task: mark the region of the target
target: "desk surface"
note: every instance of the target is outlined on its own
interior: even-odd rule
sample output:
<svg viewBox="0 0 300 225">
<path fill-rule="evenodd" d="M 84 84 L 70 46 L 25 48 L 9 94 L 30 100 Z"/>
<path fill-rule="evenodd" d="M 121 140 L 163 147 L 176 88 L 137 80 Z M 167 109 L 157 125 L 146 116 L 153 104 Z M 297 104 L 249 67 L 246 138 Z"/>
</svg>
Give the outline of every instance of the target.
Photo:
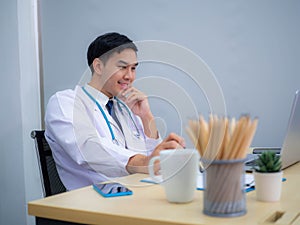
<svg viewBox="0 0 300 225">
<path fill-rule="evenodd" d="M 165 225 L 170 224 L 196 224 L 215 225 L 219 224 L 226 225 L 233 225 L 237 224 L 250 225 L 256 224 L 268 215 L 276 211 L 300 212 L 300 194 L 299 190 L 300 184 L 300 163 L 284 170 L 284 177 L 288 179 L 283 183 L 281 202 L 272 203 L 258 202 L 255 198 L 255 191 L 247 193 L 247 214 L 241 217 L 227 218 L 222 218 L 210 217 L 203 214 L 203 191 L 196 191 L 195 198 L 192 203 L 182 204 L 176 204 L 168 203 L 166 199 L 163 186 L 138 182 L 146 175 L 138 174 L 131 175 L 118 180 L 124 183 L 129 184 L 134 193 L 132 196 L 126 196 L 111 198 L 104 198 L 94 191 L 91 186 L 34 201 L 28 203 L 28 213 L 37 217 L 87 224 L 136 224 L 140 225 L 161 224 Z"/>
</svg>

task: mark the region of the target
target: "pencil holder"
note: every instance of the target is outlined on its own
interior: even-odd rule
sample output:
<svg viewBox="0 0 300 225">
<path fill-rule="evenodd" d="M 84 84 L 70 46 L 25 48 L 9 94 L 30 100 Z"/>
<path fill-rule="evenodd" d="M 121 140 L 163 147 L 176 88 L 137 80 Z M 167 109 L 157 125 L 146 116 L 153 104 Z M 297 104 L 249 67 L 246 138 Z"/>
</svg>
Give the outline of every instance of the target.
<svg viewBox="0 0 300 225">
<path fill-rule="evenodd" d="M 244 159 L 242 160 L 223 160 L 213 161 L 211 165 L 206 169 L 204 176 L 204 206 L 203 210 L 204 214 L 211 216 L 220 217 L 232 217 L 241 216 L 246 214 L 246 200 L 244 188 Z"/>
</svg>

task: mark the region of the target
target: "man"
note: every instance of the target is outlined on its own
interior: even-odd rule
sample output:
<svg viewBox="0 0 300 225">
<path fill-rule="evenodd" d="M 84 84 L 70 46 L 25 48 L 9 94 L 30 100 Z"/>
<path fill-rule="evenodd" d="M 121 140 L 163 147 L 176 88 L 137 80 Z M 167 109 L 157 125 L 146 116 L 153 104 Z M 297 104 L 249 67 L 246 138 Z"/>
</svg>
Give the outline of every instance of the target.
<svg viewBox="0 0 300 225">
<path fill-rule="evenodd" d="M 87 54 L 88 64 L 92 72 L 92 77 L 89 83 L 83 86 L 76 86 L 75 90 L 67 90 L 58 92 L 51 97 L 47 106 L 45 118 L 45 136 L 53 152 L 59 175 L 66 188 L 70 190 L 107 180 L 113 177 L 124 176 L 133 173 L 147 173 L 149 160 L 163 149 L 170 149 L 183 148 L 185 144 L 183 138 L 173 133 L 162 141 L 159 135 L 146 95 L 132 85 L 136 77 L 137 57 L 137 49 L 133 42 L 126 36 L 116 33 L 108 33 L 98 37 L 90 44 Z"/>
</svg>

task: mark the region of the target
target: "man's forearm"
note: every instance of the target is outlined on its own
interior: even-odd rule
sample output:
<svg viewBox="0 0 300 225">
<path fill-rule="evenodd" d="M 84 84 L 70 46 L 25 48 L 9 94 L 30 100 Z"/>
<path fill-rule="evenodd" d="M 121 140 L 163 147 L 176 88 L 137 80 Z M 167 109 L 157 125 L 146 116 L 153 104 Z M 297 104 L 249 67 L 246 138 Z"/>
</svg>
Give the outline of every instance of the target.
<svg viewBox="0 0 300 225">
<path fill-rule="evenodd" d="M 139 154 L 132 156 L 128 161 L 128 162 L 126 166 L 127 171 L 132 174 L 133 173 L 148 173 L 148 169 L 149 157 L 141 154 Z"/>
<path fill-rule="evenodd" d="M 145 135 L 150 138 L 157 139 L 158 137 L 158 132 L 154 117 L 150 112 L 149 115 L 143 117 L 142 120 Z"/>
</svg>

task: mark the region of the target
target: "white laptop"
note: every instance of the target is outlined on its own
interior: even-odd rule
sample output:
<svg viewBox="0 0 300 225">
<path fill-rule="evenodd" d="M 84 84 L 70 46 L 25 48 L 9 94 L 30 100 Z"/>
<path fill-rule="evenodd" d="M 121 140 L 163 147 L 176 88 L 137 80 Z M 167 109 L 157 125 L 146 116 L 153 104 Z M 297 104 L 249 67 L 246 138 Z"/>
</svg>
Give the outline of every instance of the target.
<svg viewBox="0 0 300 225">
<path fill-rule="evenodd" d="M 263 151 L 275 151 L 276 153 L 281 155 L 282 163 L 282 170 L 300 161 L 300 91 L 297 89 L 294 99 L 289 119 L 286 135 L 283 144 L 281 148 L 253 148 L 253 153 L 247 156 L 248 160 L 246 161 L 246 165 L 245 167 L 246 171 L 251 171 L 253 166 L 253 160 L 257 158 L 259 154 Z"/>
</svg>

